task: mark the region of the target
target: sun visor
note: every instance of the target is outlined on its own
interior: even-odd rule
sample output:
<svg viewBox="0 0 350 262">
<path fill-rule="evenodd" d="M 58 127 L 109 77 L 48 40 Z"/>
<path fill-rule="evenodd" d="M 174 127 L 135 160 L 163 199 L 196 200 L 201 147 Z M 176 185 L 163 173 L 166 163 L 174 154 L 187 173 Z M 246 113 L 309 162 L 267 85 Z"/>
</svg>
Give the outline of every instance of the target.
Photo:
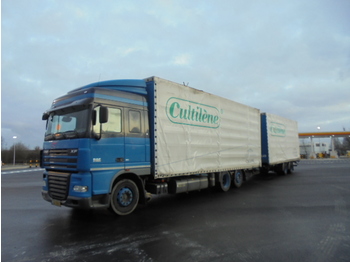
<svg viewBox="0 0 350 262">
<path fill-rule="evenodd" d="M 60 103 L 60 105 L 56 107 L 54 103 L 50 109 L 45 112 L 47 113 L 56 112 L 60 112 L 64 113 L 67 112 L 74 111 L 86 108 L 92 103 L 93 99 L 92 97 L 90 98 L 84 98 L 79 100 L 75 100 L 64 104 Z"/>
</svg>

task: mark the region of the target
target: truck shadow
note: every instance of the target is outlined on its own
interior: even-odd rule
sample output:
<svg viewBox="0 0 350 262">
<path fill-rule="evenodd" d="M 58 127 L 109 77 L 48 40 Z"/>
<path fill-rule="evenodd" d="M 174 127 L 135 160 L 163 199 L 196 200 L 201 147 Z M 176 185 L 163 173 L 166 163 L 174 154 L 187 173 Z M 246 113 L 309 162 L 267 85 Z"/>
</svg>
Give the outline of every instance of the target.
<svg viewBox="0 0 350 262">
<path fill-rule="evenodd" d="M 167 213 L 181 212 L 184 207 L 188 206 L 192 209 L 200 209 L 203 203 L 211 203 L 216 204 L 219 202 L 223 201 L 227 198 L 236 198 L 260 187 L 264 184 L 268 185 L 270 181 L 272 182 L 282 180 L 288 180 L 291 176 L 296 175 L 296 173 L 284 175 L 280 175 L 270 171 L 268 174 L 259 174 L 252 177 L 239 188 L 232 187 L 227 193 L 219 192 L 214 188 L 210 188 L 173 195 L 169 194 L 165 195 L 153 196 L 151 200 L 145 205 L 139 205 L 135 211 L 131 214 L 126 216 L 119 216 L 106 209 L 96 209 L 88 210 L 72 209 L 70 212 L 70 219 L 73 221 L 82 221 L 95 223 L 100 221 L 102 223 L 116 221 L 116 223 L 123 222 L 127 222 L 141 215 L 143 220 L 148 217 L 155 217 L 156 214 L 162 216 Z"/>
</svg>

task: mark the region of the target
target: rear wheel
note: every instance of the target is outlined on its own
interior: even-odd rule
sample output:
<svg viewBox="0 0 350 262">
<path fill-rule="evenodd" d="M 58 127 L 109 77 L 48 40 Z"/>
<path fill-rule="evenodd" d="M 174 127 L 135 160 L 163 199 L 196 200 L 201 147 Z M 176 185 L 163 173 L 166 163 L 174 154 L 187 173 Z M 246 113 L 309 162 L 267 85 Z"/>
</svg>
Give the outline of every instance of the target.
<svg viewBox="0 0 350 262">
<path fill-rule="evenodd" d="M 217 173 L 216 178 L 216 184 L 218 189 L 223 192 L 227 192 L 230 189 L 231 185 L 231 176 L 229 172 L 219 172 L 221 173 Z"/>
<path fill-rule="evenodd" d="M 293 162 L 289 162 L 288 165 L 288 174 L 291 174 L 294 170 L 294 166 Z"/>
<path fill-rule="evenodd" d="M 241 170 L 236 170 L 233 177 L 233 183 L 236 188 L 238 188 L 242 186 L 243 182 L 243 171 Z"/>
<path fill-rule="evenodd" d="M 139 199 L 139 191 L 137 185 L 132 180 L 126 179 L 124 179 L 118 182 L 117 182 L 113 188 L 111 195 L 111 199 L 110 208 L 113 212 L 119 215 L 127 215 L 133 212 L 137 206 Z"/>
<path fill-rule="evenodd" d="M 283 164 L 279 164 L 278 167 L 278 171 L 277 173 L 281 175 L 286 175 L 288 172 L 288 163 L 281 163 Z"/>
</svg>

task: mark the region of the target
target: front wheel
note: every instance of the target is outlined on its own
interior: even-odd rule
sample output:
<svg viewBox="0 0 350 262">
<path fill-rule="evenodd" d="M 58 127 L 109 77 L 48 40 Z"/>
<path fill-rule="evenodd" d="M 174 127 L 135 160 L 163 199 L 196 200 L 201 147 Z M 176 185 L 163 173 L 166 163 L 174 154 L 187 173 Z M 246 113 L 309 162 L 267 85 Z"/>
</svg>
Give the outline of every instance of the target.
<svg viewBox="0 0 350 262">
<path fill-rule="evenodd" d="M 127 215 L 133 212 L 137 206 L 139 199 L 139 191 L 137 186 L 133 181 L 128 179 L 124 179 L 124 180 L 119 181 L 113 188 L 111 195 L 111 199 L 110 208 L 113 212 L 119 215 Z"/>
</svg>

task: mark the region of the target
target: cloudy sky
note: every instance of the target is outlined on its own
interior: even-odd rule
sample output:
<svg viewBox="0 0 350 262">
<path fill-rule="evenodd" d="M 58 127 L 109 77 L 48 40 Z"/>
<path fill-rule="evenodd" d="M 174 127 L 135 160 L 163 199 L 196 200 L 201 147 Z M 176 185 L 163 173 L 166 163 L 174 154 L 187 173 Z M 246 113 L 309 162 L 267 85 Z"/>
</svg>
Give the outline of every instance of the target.
<svg viewBox="0 0 350 262">
<path fill-rule="evenodd" d="M 50 107 L 52 100 L 74 88 L 101 80 L 133 78 L 140 79 L 155 75 L 178 83 L 188 82 L 190 86 L 258 108 L 262 111 L 276 114 L 299 121 L 299 132 L 314 132 L 319 125 L 322 131 L 335 131 L 350 130 L 350 0 L 266 0 L 262 1 L 244 0 L 209 0 L 205 1 L 171 0 L 128 1 L 56 0 L 2 0 L 1 114 L 1 134 L 5 146 L 10 147 L 13 143 L 13 136 L 18 136 L 17 140 L 32 148 L 42 146 L 45 124 L 41 119 L 43 112 Z"/>
</svg>

